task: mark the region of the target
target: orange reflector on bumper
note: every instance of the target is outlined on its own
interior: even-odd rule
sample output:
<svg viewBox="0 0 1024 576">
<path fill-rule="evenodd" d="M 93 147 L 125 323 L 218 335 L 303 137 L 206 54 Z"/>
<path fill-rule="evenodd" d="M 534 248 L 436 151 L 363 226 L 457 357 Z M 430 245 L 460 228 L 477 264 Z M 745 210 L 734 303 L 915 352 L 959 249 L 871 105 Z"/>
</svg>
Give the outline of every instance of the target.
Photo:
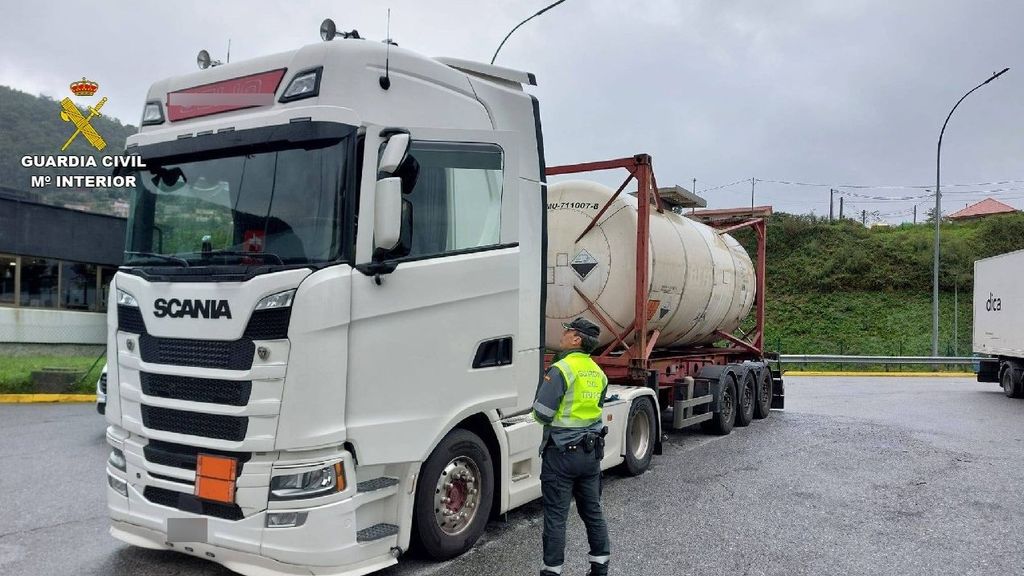
<svg viewBox="0 0 1024 576">
<path fill-rule="evenodd" d="M 197 461 L 195 489 L 195 495 L 201 499 L 226 503 L 233 503 L 235 495 L 235 481 L 237 477 L 237 459 L 207 454 L 199 454 Z"/>
<path fill-rule="evenodd" d="M 343 463 L 339 462 L 334 465 L 336 476 L 336 488 L 338 492 L 344 491 L 346 487 L 346 479 L 345 479 Z"/>
</svg>

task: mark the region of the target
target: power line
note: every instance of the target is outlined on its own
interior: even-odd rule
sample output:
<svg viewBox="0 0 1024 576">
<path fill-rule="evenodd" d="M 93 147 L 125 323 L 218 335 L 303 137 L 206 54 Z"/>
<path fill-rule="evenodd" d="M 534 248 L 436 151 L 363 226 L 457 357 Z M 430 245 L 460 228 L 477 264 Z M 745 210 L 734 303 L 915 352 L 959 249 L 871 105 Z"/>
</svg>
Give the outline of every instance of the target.
<svg viewBox="0 0 1024 576">
<path fill-rule="evenodd" d="M 743 178 L 730 183 L 718 186 L 701 190 L 701 194 L 703 194 L 712 191 L 737 185 L 738 184 L 749 182 L 751 178 Z"/>
<path fill-rule="evenodd" d="M 903 196 L 877 196 L 860 194 L 837 190 L 843 196 L 851 197 L 878 202 L 899 202 L 934 198 L 934 194 L 930 193 L 925 195 Z M 1013 187 L 1011 188 L 1002 188 L 983 190 L 950 191 L 943 194 L 946 195 L 985 195 L 995 197 L 1003 197 L 1002 194 L 1009 192 L 1024 190 L 1024 187 Z M 871 202 L 861 202 L 864 203 L 873 203 Z"/>
<path fill-rule="evenodd" d="M 865 199 L 883 201 L 901 201 L 914 200 L 924 198 L 930 198 L 934 196 L 933 194 L 896 197 L 882 196 L 867 195 L 844 191 L 837 188 L 837 192 L 841 193 L 844 196 Z"/>
<path fill-rule="evenodd" d="M 869 189 L 929 189 L 934 188 L 934 184 L 922 185 L 886 185 L 834 184 L 812 183 L 807 182 L 783 180 L 755 179 L 760 182 L 788 185 L 834 188 Z M 965 184 L 944 184 L 943 187 L 965 187 L 988 186 L 996 186 L 1000 185 L 1024 183 L 1024 180 L 1007 180 L 1000 181 Z"/>
</svg>

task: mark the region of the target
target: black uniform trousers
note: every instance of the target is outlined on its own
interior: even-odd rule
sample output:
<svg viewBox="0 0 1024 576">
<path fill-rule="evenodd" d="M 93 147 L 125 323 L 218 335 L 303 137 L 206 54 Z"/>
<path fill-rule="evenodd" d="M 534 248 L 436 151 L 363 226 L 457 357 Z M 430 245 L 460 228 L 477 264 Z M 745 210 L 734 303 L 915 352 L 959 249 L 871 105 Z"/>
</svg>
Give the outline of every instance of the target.
<svg viewBox="0 0 1024 576">
<path fill-rule="evenodd" d="M 543 544 L 543 559 L 545 567 L 554 568 L 561 567 L 564 561 L 566 523 L 571 500 L 575 498 L 578 512 L 586 527 L 591 559 L 602 558 L 606 564 L 610 546 L 607 528 L 600 501 L 601 491 L 601 474 L 600 463 L 594 451 L 586 452 L 581 444 L 562 451 L 551 442 L 543 452 L 541 478 L 544 515 Z"/>
</svg>

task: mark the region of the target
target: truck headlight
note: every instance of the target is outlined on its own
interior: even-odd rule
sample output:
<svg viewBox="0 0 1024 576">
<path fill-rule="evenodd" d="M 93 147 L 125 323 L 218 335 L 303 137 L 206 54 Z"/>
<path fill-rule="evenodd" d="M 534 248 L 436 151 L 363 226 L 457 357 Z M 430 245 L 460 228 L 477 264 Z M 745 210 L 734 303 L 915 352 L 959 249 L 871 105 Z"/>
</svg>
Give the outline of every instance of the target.
<svg viewBox="0 0 1024 576">
<path fill-rule="evenodd" d="M 117 304 L 132 307 L 138 307 L 138 303 L 134 297 L 121 289 L 117 289 Z"/>
<path fill-rule="evenodd" d="M 117 469 L 123 472 L 126 471 L 126 461 L 122 450 L 113 447 L 108 458 L 108 463 Z"/>
<path fill-rule="evenodd" d="M 275 476 L 271 479 L 270 490 L 270 500 L 287 500 L 316 497 L 342 491 L 346 488 L 343 464 L 339 462 L 332 465 L 298 473 Z"/>
<path fill-rule="evenodd" d="M 295 293 L 295 289 L 290 290 L 274 294 L 261 299 L 257 304 L 254 310 L 261 310 L 282 308 L 291 306 Z"/>
</svg>

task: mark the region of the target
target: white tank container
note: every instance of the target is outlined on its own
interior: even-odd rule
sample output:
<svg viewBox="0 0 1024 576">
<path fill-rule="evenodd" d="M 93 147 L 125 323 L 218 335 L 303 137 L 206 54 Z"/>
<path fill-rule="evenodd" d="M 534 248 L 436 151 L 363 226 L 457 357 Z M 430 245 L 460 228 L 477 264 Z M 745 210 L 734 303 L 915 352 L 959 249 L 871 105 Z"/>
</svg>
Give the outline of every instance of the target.
<svg viewBox="0 0 1024 576">
<path fill-rule="evenodd" d="M 622 192 L 602 216 L 599 222 L 577 242 L 577 238 L 614 193 L 612 189 L 597 183 L 585 181 L 567 181 L 552 185 L 548 189 L 547 224 L 548 231 L 546 324 L 547 346 L 557 350 L 563 329 L 561 323 L 582 316 L 602 326 L 600 344 L 613 341 L 612 335 L 588 309 L 577 288 L 590 299 L 621 335 L 634 321 L 635 305 L 637 198 Z M 659 214 L 652 205 L 649 235 L 649 305 L 656 308 L 648 323 L 648 330 L 661 330 L 657 348 L 692 346 L 711 343 L 720 339 L 714 332 L 735 330 L 749 313 L 755 298 L 755 273 L 750 257 L 735 239 L 710 227 L 669 211 Z"/>
</svg>

